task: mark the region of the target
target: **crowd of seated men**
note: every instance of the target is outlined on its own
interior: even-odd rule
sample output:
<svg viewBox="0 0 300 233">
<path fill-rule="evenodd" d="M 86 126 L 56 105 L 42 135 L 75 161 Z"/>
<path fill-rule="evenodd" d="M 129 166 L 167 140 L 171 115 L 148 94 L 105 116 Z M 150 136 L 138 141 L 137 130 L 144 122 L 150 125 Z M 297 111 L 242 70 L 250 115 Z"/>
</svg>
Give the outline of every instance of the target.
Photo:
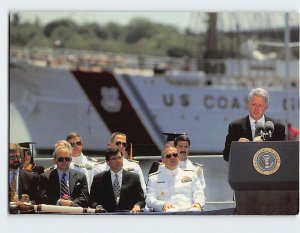
<svg viewBox="0 0 300 233">
<path fill-rule="evenodd" d="M 118 132 L 113 133 L 110 138 L 105 153 L 105 160 L 100 162 L 83 154 L 84 141 L 78 133 L 72 132 L 65 139 L 57 141 L 54 146 L 53 159 L 53 166 L 45 169 L 34 162 L 29 143 L 9 144 L 9 207 L 16 206 L 17 203 L 26 203 L 30 205 L 37 205 L 41 204 L 67 207 L 69 211 L 74 207 L 91 208 L 104 212 L 130 212 L 135 213 L 143 211 L 173 212 L 182 211 L 202 211 L 205 204 L 205 197 L 204 193 L 205 183 L 202 165 L 192 163 L 188 158 L 190 141 L 186 134 L 172 134 L 161 153 L 161 160 L 154 163 L 149 174 L 147 186 L 146 185 L 142 170 L 137 161 L 128 159 L 127 148 L 127 139 L 125 134 Z M 9 208 L 10 213 L 21 213 L 13 210 Z"/>
</svg>

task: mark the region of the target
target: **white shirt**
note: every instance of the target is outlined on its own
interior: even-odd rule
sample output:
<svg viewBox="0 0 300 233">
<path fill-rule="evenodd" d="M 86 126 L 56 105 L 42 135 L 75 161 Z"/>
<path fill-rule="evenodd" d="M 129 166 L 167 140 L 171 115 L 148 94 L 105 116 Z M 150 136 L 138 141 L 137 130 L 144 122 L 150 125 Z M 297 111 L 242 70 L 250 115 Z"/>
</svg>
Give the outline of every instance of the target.
<svg viewBox="0 0 300 233">
<path fill-rule="evenodd" d="M 184 211 L 191 210 L 193 203 L 199 203 L 202 208 L 205 204 L 205 197 L 200 181 L 195 172 L 191 171 L 184 171 L 183 169 L 179 168 L 172 170 L 167 169 L 162 167 L 160 171 L 151 175 L 150 175 L 147 186 L 146 197 L 146 203 L 148 207 L 153 209 L 156 211 L 161 211 L 165 203 L 169 203 L 175 206 L 176 211 Z"/>
<path fill-rule="evenodd" d="M 255 137 L 255 124 L 256 126 L 255 122 L 261 122 L 264 126 L 265 122 L 265 118 L 264 115 L 257 121 L 255 121 L 249 114 L 249 118 L 252 132 L 252 139 L 256 138 Z"/>
<path fill-rule="evenodd" d="M 112 184 L 113 184 L 115 180 L 115 174 L 119 175 L 118 176 L 119 187 L 121 187 L 122 183 L 122 179 L 123 169 L 122 169 L 117 173 L 115 173 L 111 170 L 110 169 Z"/>
</svg>

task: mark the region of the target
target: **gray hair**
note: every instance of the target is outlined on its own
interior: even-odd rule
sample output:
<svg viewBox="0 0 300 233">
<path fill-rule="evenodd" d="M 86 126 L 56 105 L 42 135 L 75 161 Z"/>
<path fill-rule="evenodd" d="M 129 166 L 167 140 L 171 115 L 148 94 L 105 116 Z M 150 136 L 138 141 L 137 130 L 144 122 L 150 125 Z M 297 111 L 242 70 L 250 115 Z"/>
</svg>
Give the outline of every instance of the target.
<svg viewBox="0 0 300 233">
<path fill-rule="evenodd" d="M 62 150 L 63 149 L 67 149 L 68 150 L 70 157 L 72 154 L 72 149 L 68 148 L 70 147 L 64 146 L 59 146 L 57 147 L 56 147 L 53 153 L 54 160 L 55 159 L 56 159 L 58 151 Z"/>
<path fill-rule="evenodd" d="M 112 143 L 118 135 L 124 136 L 126 139 L 126 134 L 119 132 L 116 132 L 112 133 L 112 134 L 110 138 L 110 143 Z"/>
<path fill-rule="evenodd" d="M 248 102 L 250 102 L 250 101 L 254 96 L 258 96 L 263 98 L 266 104 L 270 103 L 269 102 L 269 95 L 267 91 L 265 89 L 261 88 L 255 88 L 251 90 L 248 96 Z"/>
<path fill-rule="evenodd" d="M 161 152 L 161 158 L 163 158 L 168 150 L 176 150 L 177 152 L 177 148 L 173 146 L 166 146 Z"/>
</svg>

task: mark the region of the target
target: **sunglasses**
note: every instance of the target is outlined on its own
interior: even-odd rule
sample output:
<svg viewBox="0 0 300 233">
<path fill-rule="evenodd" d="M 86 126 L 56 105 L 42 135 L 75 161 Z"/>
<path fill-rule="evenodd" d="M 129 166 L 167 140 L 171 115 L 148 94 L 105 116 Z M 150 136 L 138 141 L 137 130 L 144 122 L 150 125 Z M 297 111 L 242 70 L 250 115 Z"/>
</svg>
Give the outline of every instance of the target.
<svg viewBox="0 0 300 233">
<path fill-rule="evenodd" d="M 172 158 L 177 158 L 178 156 L 178 154 L 176 153 L 172 153 L 174 154 L 169 154 L 165 155 L 165 158 L 170 159 L 168 158 L 174 157 Z"/>
<path fill-rule="evenodd" d="M 126 147 L 127 145 L 127 143 L 122 143 L 124 142 L 117 141 L 115 144 L 118 146 L 123 145 L 121 146 Z"/>
<path fill-rule="evenodd" d="M 69 157 L 59 157 L 57 158 L 58 162 L 64 162 L 62 161 L 70 162 L 71 160 L 71 158 Z"/>
<path fill-rule="evenodd" d="M 75 145 L 80 146 L 82 145 L 82 142 L 80 141 L 78 141 L 74 143 L 72 142 L 70 143 L 72 147 L 75 147 Z"/>
</svg>

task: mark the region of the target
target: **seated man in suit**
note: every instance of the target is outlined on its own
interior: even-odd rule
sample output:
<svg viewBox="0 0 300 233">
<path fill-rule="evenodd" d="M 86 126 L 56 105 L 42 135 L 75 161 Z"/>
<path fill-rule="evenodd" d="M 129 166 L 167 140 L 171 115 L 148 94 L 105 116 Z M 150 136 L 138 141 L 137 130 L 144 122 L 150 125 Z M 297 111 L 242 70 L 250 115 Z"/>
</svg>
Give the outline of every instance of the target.
<svg viewBox="0 0 300 233">
<path fill-rule="evenodd" d="M 95 208 L 104 208 L 108 212 L 124 211 L 139 212 L 145 206 L 144 195 L 141 185 L 139 177 L 137 174 L 127 171 L 123 169 L 123 157 L 119 149 L 115 148 L 111 148 L 106 150 L 105 157 L 110 170 L 100 173 L 95 175 L 92 183 L 90 195 L 90 207 Z"/>
<path fill-rule="evenodd" d="M 229 124 L 227 137 L 226 135 L 225 147 L 223 151 L 223 157 L 225 161 L 229 161 L 229 158 L 231 142 L 234 141 L 244 142 L 253 141 L 255 137 L 255 125 L 259 122 L 263 124 L 268 121 L 273 122 L 274 126 L 274 132 L 272 133 L 272 137 L 267 138 L 267 140 L 272 141 L 281 141 L 286 139 L 285 132 L 285 126 L 281 123 L 265 115 L 265 111 L 268 109 L 269 96 L 267 91 L 261 88 L 255 88 L 249 93 L 248 98 L 248 107 L 249 115 L 248 115 Z"/>
<path fill-rule="evenodd" d="M 126 134 L 119 132 L 113 132 L 111 136 L 108 143 L 108 148 L 118 148 L 122 154 L 123 156 L 123 169 L 137 174 L 139 175 L 141 185 L 144 192 L 145 194 L 146 188 L 143 173 L 140 166 L 138 161 L 128 159 L 128 155 L 126 150 L 127 144 L 127 138 Z M 108 164 L 104 161 L 102 162 L 101 162 L 95 167 L 96 173 L 100 173 L 104 171 L 108 171 L 110 169 L 109 168 Z"/>
<path fill-rule="evenodd" d="M 21 169 L 21 159 L 22 161 L 21 153 L 21 149 L 19 145 L 15 144 L 9 144 L 9 202 L 13 202 L 24 201 L 28 202 L 29 201 L 33 204 L 40 204 L 42 192 L 39 189 L 39 177 L 37 174 L 26 171 Z M 21 199 L 26 194 L 26 200 Z M 29 200 L 28 199 L 29 196 Z"/>
<path fill-rule="evenodd" d="M 54 205 L 69 206 L 73 206 L 88 207 L 88 195 L 89 197 L 87 181 L 85 174 L 70 168 L 70 164 L 72 160 L 71 151 L 69 147 L 63 146 L 58 146 L 55 150 L 53 155 L 54 157 L 53 161 L 56 165 L 56 168 L 45 172 L 41 176 L 42 185 L 43 189 L 43 203 L 48 204 Z"/>
</svg>

